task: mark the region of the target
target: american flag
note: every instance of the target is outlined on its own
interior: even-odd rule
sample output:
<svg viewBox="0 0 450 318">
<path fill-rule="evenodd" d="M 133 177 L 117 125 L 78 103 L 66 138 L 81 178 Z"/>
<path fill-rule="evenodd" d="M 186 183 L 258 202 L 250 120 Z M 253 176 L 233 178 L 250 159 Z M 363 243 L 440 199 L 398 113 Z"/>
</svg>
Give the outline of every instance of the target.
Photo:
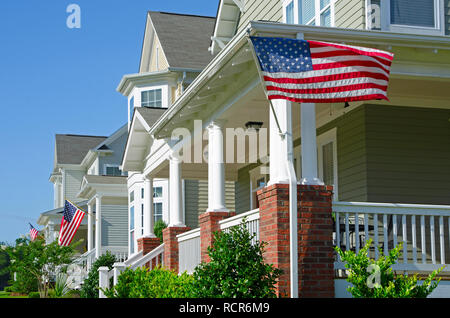
<svg viewBox="0 0 450 318">
<path fill-rule="evenodd" d="M 347 102 L 364 100 L 383 99 L 388 100 L 387 92 L 390 70 L 394 54 L 382 50 L 339 44 L 297 39 L 265 37 L 250 37 L 259 63 L 269 99 L 286 99 L 294 102 L 317 103 Z"/>
<path fill-rule="evenodd" d="M 38 234 L 38 231 L 30 224 L 32 223 L 29 223 L 30 227 L 30 232 L 29 232 L 31 240 L 32 241 L 33 241 L 37 238 Z"/>
<path fill-rule="evenodd" d="M 60 231 L 59 234 L 58 244 L 62 246 L 68 246 L 71 242 L 85 214 L 86 213 L 71 203 L 70 201 L 66 200 L 65 202 L 63 218 L 62 218 Z"/>
</svg>

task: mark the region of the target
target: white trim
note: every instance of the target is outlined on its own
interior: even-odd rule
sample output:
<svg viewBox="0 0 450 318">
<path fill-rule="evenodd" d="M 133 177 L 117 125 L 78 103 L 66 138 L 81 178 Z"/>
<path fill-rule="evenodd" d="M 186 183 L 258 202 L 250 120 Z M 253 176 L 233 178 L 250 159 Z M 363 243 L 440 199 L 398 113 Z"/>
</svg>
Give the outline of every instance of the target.
<svg viewBox="0 0 450 318">
<path fill-rule="evenodd" d="M 200 228 L 195 228 L 195 229 L 185 232 L 176 236 L 179 243 L 185 241 L 195 238 L 200 237 Z"/>
<path fill-rule="evenodd" d="M 335 127 L 322 134 L 317 137 L 318 161 L 318 172 L 320 180 L 324 180 L 323 171 L 323 146 L 331 142 L 333 143 L 333 177 L 334 181 L 333 188 L 333 196 L 334 200 L 338 201 L 338 173 L 337 150 L 337 128 Z"/>
<path fill-rule="evenodd" d="M 253 221 L 255 220 L 259 220 L 260 216 L 259 213 L 259 209 L 254 209 L 247 212 L 236 215 L 232 217 L 227 218 L 223 220 L 219 221 L 220 228 L 221 230 L 235 226 L 240 225 L 242 221 L 243 218 L 247 217 L 247 222 Z"/>
<path fill-rule="evenodd" d="M 106 163 L 104 164 L 103 165 L 103 173 L 105 176 L 108 175 L 107 172 L 107 168 L 115 167 L 119 168 L 119 169 L 121 173 L 120 177 L 121 176 L 125 176 L 124 172 L 120 169 L 120 165 L 118 164 L 110 164 Z"/>
</svg>

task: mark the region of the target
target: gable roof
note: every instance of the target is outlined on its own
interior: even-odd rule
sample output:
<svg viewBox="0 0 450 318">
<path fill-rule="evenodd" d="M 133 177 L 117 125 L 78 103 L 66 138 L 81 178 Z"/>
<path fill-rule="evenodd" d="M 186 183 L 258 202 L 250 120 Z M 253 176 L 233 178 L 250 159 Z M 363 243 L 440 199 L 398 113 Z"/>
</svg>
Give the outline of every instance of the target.
<svg viewBox="0 0 450 318">
<path fill-rule="evenodd" d="M 170 67 L 175 68 L 198 69 L 202 69 L 210 62 L 212 58 L 211 54 L 208 50 L 214 28 L 215 21 L 215 17 L 210 17 L 162 12 L 150 11 L 148 13 Z"/>
<path fill-rule="evenodd" d="M 165 108 L 158 108 L 140 107 L 136 107 L 135 110 L 145 122 L 148 126 L 149 128 L 153 126 L 153 125 L 161 116 L 167 109 Z"/>
<path fill-rule="evenodd" d="M 56 156 L 55 160 L 55 164 L 80 164 L 90 149 L 94 148 L 104 141 L 108 137 L 102 136 L 72 135 L 73 134 L 56 134 L 55 139 L 55 152 Z"/>
</svg>

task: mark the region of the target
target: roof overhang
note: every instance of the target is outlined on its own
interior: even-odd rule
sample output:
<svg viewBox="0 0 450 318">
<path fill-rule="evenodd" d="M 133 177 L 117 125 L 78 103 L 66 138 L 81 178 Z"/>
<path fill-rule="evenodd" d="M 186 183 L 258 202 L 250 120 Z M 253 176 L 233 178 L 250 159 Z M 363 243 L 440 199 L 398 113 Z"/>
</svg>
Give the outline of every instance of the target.
<svg viewBox="0 0 450 318">
<path fill-rule="evenodd" d="M 235 34 L 241 11 L 244 10 L 237 5 L 238 4 L 244 3 L 240 1 L 230 0 L 221 0 L 218 7 L 217 16 L 214 29 L 214 32 L 211 38 L 211 44 L 209 50 L 213 55 L 217 54 L 220 50 L 224 48 L 227 43 L 232 39 Z"/>
<path fill-rule="evenodd" d="M 90 176 L 88 175 L 83 177 L 83 180 L 81 185 L 80 190 L 77 194 L 77 197 L 89 200 L 93 198 L 96 195 L 108 196 L 117 197 L 127 197 L 128 195 L 127 185 L 126 181 L 126 177 L 97 176 Z"/>
</svg>

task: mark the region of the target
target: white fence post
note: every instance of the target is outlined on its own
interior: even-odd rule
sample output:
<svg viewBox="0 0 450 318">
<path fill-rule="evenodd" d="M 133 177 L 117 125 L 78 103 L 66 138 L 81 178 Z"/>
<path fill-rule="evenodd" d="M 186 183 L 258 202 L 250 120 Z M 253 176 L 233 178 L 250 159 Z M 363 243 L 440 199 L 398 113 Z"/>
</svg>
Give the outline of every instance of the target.
<svg viewBox="0 0 450 318">
<path fill-rule="evenodd" d="M 99 288 L 100 286 L 99 293 L 99 298 L 106 298 L 102 290 L 103 289 L 109 288 L 109 278 L 108 271 L 109 273 L 109 268 L 105 266 L 103 266 L 98 268 L 99 274 Z"/>
<path fill-rule="evenodd" d="M 114 287 L 117 283 L 118 281 L 118 278 L 120 274 L 124 269 L 125 271 L 126 266 L 124 263 L 120 262 L 115 262 L 113 266 L 113 273 L 114 273 L 113 283 Z"/>
</svg>

